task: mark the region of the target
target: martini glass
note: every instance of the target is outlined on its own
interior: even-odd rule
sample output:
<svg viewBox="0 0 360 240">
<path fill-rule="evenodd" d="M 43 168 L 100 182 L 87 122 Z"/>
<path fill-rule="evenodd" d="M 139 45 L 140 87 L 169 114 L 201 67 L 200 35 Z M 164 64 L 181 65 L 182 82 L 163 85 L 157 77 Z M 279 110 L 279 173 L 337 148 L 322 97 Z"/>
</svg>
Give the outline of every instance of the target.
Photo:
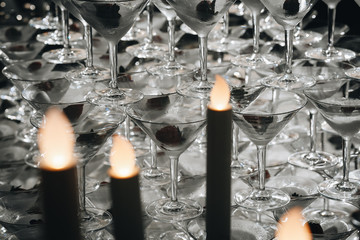
<svg viewBox="0 0 360 240">
<path fill-rule="evenodd" d="M 179 157 L 191 144 L 195 139 L 197 135 L 205 125 L 206 119 L 202 114 L 199 108 L 199 99 L 182 97 L 177 94 L 172 94 L 163 99 L 157 104 L 153 104 L 153 97 L 144 97 L 144 99 L 132 105 L 127 109 L 127 113 L 136 124 L 155 142 L 157 146 L 163 150 L 170 159 L 171 191 L 171 197 L 157 200 L 151 203 L 145 208 L 148 215 L 157 220 L 168 222 L 175 222 L 188 220 L 199 216 L 202 212 L 202 208 L 200 204 L 193 200 L 189 199 L 178 199 L 177 194 L 178 168 L 178 163 Z"/>
<path fill-rule="evenodd" d="M 232 59 L 232 63 L 239 66 L 249 68 L 269 67 L 273 67 L 279 64 L 282 60 L 276 56 L 269 54 L 259 54 L 260 24 L 260 13 L 264 6 L 260 0 L 243 0 L 242 2 L 250 9 L 252 14 L 253 30 L 253 54 L 245 54 L 239 55 Z"/>
<path fill-rule="evenodd" d="M 142 94 L 137 91 L 126 91 L 117 87 L 117 51 L 118 43 L 120 40 L 133 25 L 137 17 L 146 5 L 147 1 L 143 0 L 126 1 L 124 0 L 105 0 L 101 1 L 95 0 L 88 1 L 80 0 L 73 0 L 73 2 L 86 22 L 102 35 L 109 42 L 110 67 L 111 81 L 109 82 L 109 86 L 99 89 L 98 88 L 94 90 L 99 97 L 95 99 L 95 104 L 99 104 L 104 105 L 109 104 L 116 104 L 125 105 L 139 100 L 142 98 Z"/>
<path fill-rule="evenodd" d="M 286 50 L 285 57 L 286 67 L 284 73 L 273 76 L 266 77 L 261 81 L 264 85 L 273 87 L 282 88 L 287 90 L 300 89 L 304 88 L 309 87 L 315 84 L 315 80 L 311 77 L 293 74 L 292 69 L 293 48 L 294 30 L 297 24 L 299 24 L 307 13 L 308 13 L 313 6 L 315 4 L 316 0 L 270 0 L 260 0 L 268 10 L 278 24 L 279 24 L 284 28 L 285 32 L 285 40 Z"/>
<path fill-rule="evenodd" d="M 239 127 L 256 146 L 257 149 L 259 184 L 258 188 L 241 190 L 235 194 L 235 202 L 240 206 L 246 209 L 253 210 L 260 212 L 266 210 L 274 209 L 285 206 L 290 200 L 289 195 L 279 189 L 269 188 L 265 188 L 266 149 L 268 144 L 285 126 L 306 103 L 305 96 L 278 89 L 277 98 L 273 99 L 273 89 L 267 89 L 262 93 L 248 106 L 242 110 L 234 108 L 234 121 Z"/>
<path fill-rule="evenodd" d="M 335 81 L 324 83 L 319 83 L 305 92 L 306 95 L 319 111 L 325 120 L 343 139 L 343 155 L 342 159 L 343 163 L 343 175 L 341 179 L 336 178 L 327 180 L 319 184 L 318 189 L 321 194 L 328 198 L 345 200 L 358 199 L 360 198 L 360 182 L 356 180 L 349 180 L 349 171 L 351 144 L 351 140 L 360 131 L 360 101 L 359 96 L 360 84 L 359 80 L 344 79 L 343 81 Z"/>
<path fill-rule="evenodd" d="M 202 98 L 208 98 L 213 85 L 207 80 L 207 41 L 209 33 L 214 27 L 219 20 L 228 10 L 234 2 L 233 0 L 213 0 L 209 1 L 203 0 L 193 0 L 195 1 L 188 0 L 184 1 L 176 0 L 169 0 L 168 2 L 173 8 L 181 20 L 194 31 L 198 34 L 199 39 L 200 61 L 200 76 L 199 81 L 194 81 L 191 85 L 187 85 L 184 87 L 179 88 L 178 92 L 183 95 L 188 96 Z"/>
<path fill-rule="evenodd" d="M 108 69 L 98 67 L 94 67 L 93 62 L 93 54 L 92 33 L 92 29 L 82 17 L 80 14 L 78 9 L 76 8 L 71 0 L 61 0 L 62 3 L 67 10 L 78 19 L 81 21 L 84 27 L 84 35 L 86 43 L 86 47 L 87 49 L 86 54 L 85 69 L 69 71 L 66 76 L 69 80 L 73 81 L 80 86 L 86 81 L 92 81 L 105 79 L 110 77 L 110 73 Z"/>
<path fill-rule="evenodd" d="M 42 57 L 49 62 L 61 64 L 62 63 L 73 63 L 86 58 L 86 54 L 85 50 L 76 48 L 71 48 L 70 46 L 69 33 L 69 13 L 62 3 L 61 0 L 53 0 L 60 8 L 61 9 L 62 19 L 63 40 L 63 44 L 64 44 L 63 48 L 51 50 L 47 52 L 43 53 Z"/>
<path fill-rule="evenodd" d="M 342 48 L 334 48 L 334 34 L 335 26 L 336 10 L 337 4 L 342 0 L 322 0 L 327 4 L 328 8 L 328 41 L 326 49 L 321 48 L 317 48 L 311 49 L 305 52 L 305 56 L 313 59 L 317 59 L 327 61 L 344 61 L 349 60 L 355 58 L 356 53 L 350 50 Z"/>
<path fill-rule="evenodd" d="M 231 167 L 232 177 L 236 178 L 240 177 L 244 177 L 251 176 L 257 173 L 257 168 L 256 164 L 252 161 L 241 159 L 239 159 L 238 152 L 238 141 L 239 129 L 234 121 L 233 126 L 233 143 L 232 154 Z M 234 107 L 239 110 L 244 109 L 253 101 L 265 90 L 265 86 L 242 86 L 240 87 L 233 87 L 231 91 L 231 103 L 236 106 Z"/>
<path fill-rule="evenodd" d="M 144 43 L 133 45 L 126 48 L 126 52 L 130 53 L 130 54 L 139 58 L 160 58 L 163 56 L 166 51 L 166 45 L 159 43 L 155 43 L 153 40 L 153 12 L 154 14 L 153 6 L 154 8 L 153 3 L 149 1 L 146 8 L 147 16 L 147 36 L 144 40 Z"/>
<path fill-rule="evenodd" d="M 175 60 L 175 25 L 176 13 L 172 7 L 172 6 L 168 4 L 165 0 L 153 0 L 154 5 L 159 9 L 166 18 L 168 23 L 168 38 L 169 36 L 168 45 L 169 55 L 166 63 L 149 67 L 149 68 L 146 70 L 152 74 L 162 76 L 162 75 L 169 76 L 187 75 L 195 71 L 194 67 L 188 66 L 181 64 Z"/>
</svg>

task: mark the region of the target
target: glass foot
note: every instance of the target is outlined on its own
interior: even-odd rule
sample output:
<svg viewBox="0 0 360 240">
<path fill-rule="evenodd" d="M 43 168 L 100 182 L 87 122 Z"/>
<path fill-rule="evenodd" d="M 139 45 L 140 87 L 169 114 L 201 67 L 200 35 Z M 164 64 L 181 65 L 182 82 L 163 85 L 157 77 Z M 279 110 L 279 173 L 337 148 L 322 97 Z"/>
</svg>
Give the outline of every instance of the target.
<svg viewBox="0 0 360 240">
<path fill-rule="evenodd" d="M 18 131 L 17 130 L 16 137 L 22 141 L 26 142 L 27 143 L 32 143 L 37 141 L 37 134 L 38 130 L 34 127 L 26 127 L 22 129 Z"/>
<path fill-rule="evenodd" d="M 312 49 L 305 52 L 305 56 L 309 58 L 326 61 L 327 62 L 339 62 L 353 59 L 356 55 L 356 53 L 352 51 L 347 49 L 341 48 L 332 49 L 331 51 L 325 50 L 322 48 L 314 48 L 316 49 Z"/>
<path fill-rule="evenodd" d="M 181 95 L 189 97 L 204 99 L 208 99 L 210 97 L 210 93 L 213 86 L 213 83 L 211 83 L 207 81 L 193 81 L 190 83 L 185 84 L 178 89 L 177 92 Z"/>
<path fill-rule="evenodd" d="M 358 67 L 356 68 L 350 69 L 345 72 L 346 75 L 353 78 L 360 79 L 360 67 Z"/>
<path fill-rule="evenodd" d="M 61 31 L 56 31 L 54 32 L 45 32 L 37 35 L 36 38 L 37 41 L 42 42 L 47 45 L 64 45 L 62 33 Z M 73 42 L 78 41 L 82 39 L 82 34 L 80 33 L 74 32 L 70 32 L 69 35 L 70 42 Z"/>
<path fill-rule="evenodd" d="M 146 207 L 146 213 L 154 219 L 162 221 L 171 222 L 176 222 L 189 220 L 198 217 L 204 211 L 201 205 L 195 201 L 190 199 L 178 199 L 178 201 L 172 201 L 169 199 L 160 199 L 153 202 Z"/>
<path fill-rule="evenodd" d="M 254 162 L 242 159 L 240 160 L 235 160 L 231 162 L 231 174 L 232 178 L 239 178 L 252 176 L 256 174 L 257 172 L 257 167 L 255 163 Z"/>
<path fill-rule="evenodd" d="M 345 211 L 343 211 L 339 209 L 330 210 L 326 210 L 322 208 L 308 208 L 303 211 L 303 216 L 308 220 L 312 220 L 316 221 L 321 222 L 332 219 L 341 219 L 349 216 L 349 213 Z"/>
<path fill-rule="evenodd" d="M 186 232 L 179 230 L 175 230 L 173 231 L 169 231 L 164 233 L 159 236 L 161 240 L 191 240 L 192 238 Z"/>
<path fill-rule="evenodd" d="M 290 199 L 289 195 L 281 190 L 272 188 L 268 188 L 262 191 L 255 189 L 245 189 L 236 193 L 235 196 L 235 201 L 239 206 L 248 210 L 253 210 L 259 212 L 276 209 L 284 206 L 289 203 Z"/>
<path fill-rule="evenodd" d="M 250 69 L 257 68 L 270 68 L 274 67 L 278 65 L 282 62 L 282 59 L 270 54 L 245 54 L 243 55 L 239 55 L 231 59 L 231 62 L 235 65 L 246 68 L 252 68 Z"/>
<path fill-rule="evenodd" d="M 72 70 L 66 73 L 65 78 L 75 83 L 75 85 L 79 86 L 90 83 L 96 81 L 108 79 L 110 79 L 110 73 L 109 69 L 102 68 L 98 67 L 94 67 L 90 68 L 87 68 L 79 70 Z"/>
<path fill-rule="evenodd" d="M 319 193 L 325 197 L 332 199 L 339 200 L 356 200 L 360 199 L 360 183 L 358 180 L 352 179 L 348 182 L 341 181 L 343 180 L 341 179 L 331 179 L 323 182 L 318 185 L 318 189 Z"/>
<path fill-rule="evenodd" d="M 110 224 L 112 220 L 112 215 L 108 212 L 104 210 L 93 208 L 87 208 L 87 209 L 80 212 L 80 226 L 82 231 L 85 232 L 89 232 L 99 230 L 104 228 Z"/>
<path fill-rule="evenodd" d="M 194 66 L 190 65 L 186 65 L 175 62 L 168 63 L 164 65 L 158 65 L 152 66 L 147 69 L 148 72 L 153 75 L 164 76 L 168 77 L 179 76 L 188 75 L 194 73 L 196 69 L 195 68 Z"/>
<path fill-rule="evenodd" d="M 37 29 L 44 30 L 54 30 L 58 28 L 59 26 L 57 17 L 56 17 L 47 16 L 43 18 L 34 18 L 30 19 L 29 24 L 31 26 L 32 26 Z"/>
<path fill-rule="evenodd" d="M 94 91 L 90 92 L 87 96 L 88 101 L 96 105 L 105 106 L 113 106 L 126 105 L 130 103 L 134 103 L 141 100 L 143 98 L 143 94 L 139 91 L 130 89 L 112 89 L 102 83 L 95 85 Z"/>
<path fill-rule="evenodd" d="M 292 74 L 279 74 L 281 75 L 277 75 L 266 77 L 260 80 L 263 85 L 270 87 L 276 88 L 280 88 L 286 90 L 299 90 L 311 87 L 312 86 L 316 83 L 315 79 L 311 77 L 307 76 L 299 76 L 301 75 L 296 76 Z"/>
<path fill-rule="evenodd" d="M 167 45 L 163 44 L 155 43 L 141 43 L 143 44 L 138 44 L 130 46 L 126 48 L 126 52 L 136 57 L 141 58 L 163 58 L 163 56 L 167 53 L 168 49 Z"/>
<path fill-rule="evenodd" d="M 83 60 L 86 58 L 86 51 L 83 49 L 79 49 L 73 48 L 67 49 L 63 48 L 61 49 L 56 49 L 46 52 L 42 55 L 42 58 L 51 63 L 57 64 L 61 64 L 74 63 L 78 61 Z"/>
<path fill-rule="evenodd" d="M 300 167 L 311 170 L 323 170 L 328 169 L 336 165 L 340 162 L 338 157 L 332 154 L 324 152 L 319 151 L 315 152 L 303 151 L 302 152 L 298 152 L 293 154 L 288 157 L 288 162 L 293 165 L 299 167 Z"/>
<path fill-rule="evenodd" d="M 141 174 L 141 184 L 149 186 L 159 186 L 164 185 L 170 183 L 170 170 L 165 168 L 161 168 L 157 167 L 159 168 L 148 168 L 142 169 Z"/>
</svg>

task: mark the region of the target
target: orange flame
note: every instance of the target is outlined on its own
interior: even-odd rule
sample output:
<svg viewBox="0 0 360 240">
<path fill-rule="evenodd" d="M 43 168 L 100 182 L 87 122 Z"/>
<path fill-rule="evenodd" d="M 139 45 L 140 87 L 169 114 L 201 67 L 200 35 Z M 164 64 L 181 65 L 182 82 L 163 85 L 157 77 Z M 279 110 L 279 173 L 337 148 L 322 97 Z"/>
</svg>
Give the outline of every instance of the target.
<svg viewBox="0 0 360 240">
<path fill-rule="evenodd" d="M 228 85 L 224 78 L 223 79 L 220 75 L 216 75 L 215 77 L 216 79 L 215 83 L 210 95 L 210 103 L 209 107 L 210 107 L 215 110 L 227 110 L 231 108 L 229 104 L 230 98 L 230 90 Z"/>
<path fill-rule="evenodd" d="M 111 150 L 110 159 L 111 168 L 110 171 L 110 175 L 117 178 L 128 178 L 133 176 L 137 174 L 138 170 L 135 164 L 135 152 L 131 143 L 126 139 L 116 134 L 113 137 L 113 146 Z"/>
<path fill-rule="evenodd" d="M 291 209 L 287 212 L 287 213 L 283 215 L 278 225 L 278 229 L 276 233 L 276 236 L 278 240 L 286 240 L 290 239 L 295 240 L 311 240 L 312 236 L 309 225 L 307 223 L 303 217 L 301 213 L 301 209 L 296 207 Z"/>
<path fill-rule="evenodd" d="M 51 108 L 46 112 L 45 119 L 40 128 L 38 134 L 38 144 L 40 152 L 42 156 L 40 160 L 40 167 L 44 169 L 53 170 L 57 171 L 67 169 L 76 165 L 76 161 L 73 155 L 73 152 L 75 141 L 73 130 L 69 121 L 65 115 L 62 111 L 56 108 Z"/>
</svg>

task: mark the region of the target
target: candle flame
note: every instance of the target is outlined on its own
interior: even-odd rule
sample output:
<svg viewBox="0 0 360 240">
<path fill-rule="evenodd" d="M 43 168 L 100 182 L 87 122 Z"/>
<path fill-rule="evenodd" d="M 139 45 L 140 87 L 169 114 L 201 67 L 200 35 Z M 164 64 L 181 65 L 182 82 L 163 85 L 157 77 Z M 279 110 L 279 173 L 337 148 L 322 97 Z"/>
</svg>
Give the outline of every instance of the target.
<svg viewBox="0 0 360 240">
<path fill-rule="evenodd" d="M 40 165 L 41 168 L 51 170 L 63 170 L 71 167 L 75 165 L 76 161 L 73 155 L 73 152 L 75 141 L 73 130 L 69 121 L 65 115 L 62 111 L 56 108 L 50 108 L 46 113 L 45 117 L 46 121 L 43 121 L 38 133 L 38 142 L 39 150 L 41 154 Z"/>
<path fill-rule="evenodd" d="M 216 79 L 215 83 L 210 95 L 210 107 L 214 109 L 215 110 L 226 110 L 230 108 L 229 102 L 230 98 L 230 90 L 228 85 L 224 78 L 223 79 L 220 75 L 216 75 L 215 77 Z"/>
<path fill-rule="evenodd" d="M 110 162 L 111 166 L 110 173 L 113 177 L 122 178 L 127 178 L 133 176 L 138 172 L 137 168 L 135 164 L 135 152 L 131 143 L 126 139 L 116 134 L 113 137 L 113 146 L 111 150 L 110 158 Z"/>
<path fill-rule="evenodd" d="M 311 240 L 312 236 L 309 225 L 307 223 L 301 213 L 301 209 L 296 207 L 291 209 L 287 212 L 287 213 L 283 215 L 278 225 L 278 229 L 276 233 L 276 236 L 278 240 L 286 240 L 290 239 L 295 240 Z"/>
</svg>

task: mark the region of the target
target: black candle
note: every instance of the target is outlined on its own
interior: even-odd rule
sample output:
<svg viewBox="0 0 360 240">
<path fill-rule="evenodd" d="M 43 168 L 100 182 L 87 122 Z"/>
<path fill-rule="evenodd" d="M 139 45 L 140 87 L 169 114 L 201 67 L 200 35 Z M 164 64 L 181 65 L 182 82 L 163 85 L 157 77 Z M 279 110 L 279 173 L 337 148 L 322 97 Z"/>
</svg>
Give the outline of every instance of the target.
<svg viewBox="0 0 360 240">
<path fill-rule="evenodd" d="M 81 239 L 79 220 L 79 203 L 77 181 L 77 175 L 76 162 L 73 156 L 74 141 L 74 137 L 70 122 L 60 110 L 54 108 L 49 110 L 46 115 L 46 121 L 39 130 L 38 139 L 39 149 L 42 156 L 40 163 L 42 181 L 41 192 L 43 199 L 43 212 L 45 224 L 45 239 L 52 240 L 62 240 L 67 239 L 76 240 Z"/>
<path fill-rule="evenodd" d="M 113 223 L 114 227 L 115 239 L 140 240 L 144 239 L 141 204 L 140 198 L 139 177 L 139 170 L 135 163 L 135 154 L 131 144 L 126 139 L 114 134 L 113 139 L 113 145 L 110 157 L 111 168 L 109 170 L 109 174 L 111 178 L 111 187 L 112 207 Z"/>
<path fill-rule="evenodd" d="M 207 161 L 206 194 L 206 222 L 207 240 L 229 240 L 231 235 L 230 232 L 231 224 L 230 220 L 231 194 L 231 174 L 230 170 L 231 158 L 232 114 L 232 110 L 229 104 L 230 94 L 229 88 L 225 80 L 217 75 L 215 85 L 211 93 L 211 101 L 208 107 L 207 116 Z"/>
</svg>

